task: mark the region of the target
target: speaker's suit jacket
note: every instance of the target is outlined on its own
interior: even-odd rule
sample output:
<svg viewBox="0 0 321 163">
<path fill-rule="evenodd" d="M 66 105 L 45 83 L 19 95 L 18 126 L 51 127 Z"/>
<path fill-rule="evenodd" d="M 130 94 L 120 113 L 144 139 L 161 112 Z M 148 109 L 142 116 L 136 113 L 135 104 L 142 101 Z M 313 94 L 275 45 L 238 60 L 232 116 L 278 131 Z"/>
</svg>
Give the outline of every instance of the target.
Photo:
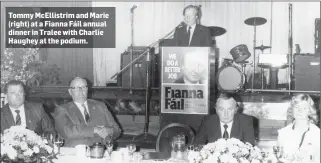
<svg viewBox="0 0 321 163">
<path fill-rule="evenodd" d="M 219 118 L 217 114 L 215 114 L 211 115 L 205 116 L 200 126 L 195 138 L 194 143 L 197 144 L 204 144 L 214 142 L 222 137 L 220 122 Z M 234 119 L 232 125 L 230 136 L 230 138 L 236 138 L 242 141 L 243 142 L 250 142 L 253 146 L 255 142 L 254 129 L 253 122 L 253 118 L 249 116 L 242 114 L 237 113 L 234 117 Z"/>
<path fill-rule="evenodd" d="M 108 128 L 109 132 L 113 132 L 113 139 L 117 138 L 120 134 L 121 131 L 117 123 L 108 109 L 104 103 L 95 100 L 87 99 L 87 103 L 90 116 L 90 121 L 86 124 L 82 114 L 74 102 L 70 102 L 61 106 L 57 107 L 52 115 L 55 121 L 56 130 L 60 135 L 64 137 L 65 141 L 65 146 L 70 147 L 74 147 L 79 144 L 91 145 L 96 142 L 100 142 L 103 143 L 103 139 L 96 134 L 94 134 L 94 127 L 99 126 L 103 126 Z"/>
<path fill-rule="evenodd" d="M 25 102 L 24 105 L 26 121 L 26 128 L 34 131 L 39 135 L 43 134 L 41 133 L 46 133 L 55 134 L 54 126 L 53 125 L 52 121 L 49 117 L 49 116 L 45 111 L 42 105 L 43 104 L 37 103 Z M 11 128 L 10 127 L 15 125 L 15 123 L 12 112 L 11 111 L 8 104 L 7 104 L 2 108 L 1 109 L 1 132 L 2 134 L 5 129 Z"/>
<path fill-rule="evenodd" d="M 189 46 L 189 39 L 186 26 L 182 26 L 182 27 L 176 29 L 174 35 L 174 42 L 175 46 L 183 46 L 202 47 L 210 47 L 212 46 L 212 42 L 211 35 L 209 28 L 206 27 L 198 24 L 196 24 L 192 37 L 190 44 Z"/>
</svg>

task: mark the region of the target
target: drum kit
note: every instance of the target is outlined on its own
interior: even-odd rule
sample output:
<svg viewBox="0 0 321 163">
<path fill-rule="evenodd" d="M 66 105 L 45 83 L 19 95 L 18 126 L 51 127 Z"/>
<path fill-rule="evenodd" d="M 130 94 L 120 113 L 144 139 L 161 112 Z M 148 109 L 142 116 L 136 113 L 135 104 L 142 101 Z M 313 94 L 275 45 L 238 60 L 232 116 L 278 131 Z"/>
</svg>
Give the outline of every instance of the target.
<svg viewBox="0 0 321 163">
<path fill-rule="evenodd" d="M 244 90 L 246 81 L 245 69 L 247 65 L 253 65 L 253 72 L 257 72 L 255 70 L 256 65 L 255 60 L 256 59 L 255 52 L 257 50 L 261 50 L 262 52 L 266 49 L 272 48 L 269 46 L 265 46 L 263 45 L 256 47 L 256 26 L 263 25 L 268 21 L 264 18 L 258 17 L 253 17 L 245 20 L 244 23 L 251 26 L 254 26 L 253 53 L 253 64 L 245 60 L 251 57 L 251 53 L 249 51 L 248 47 L 244 44 L 238 45 L 230 50 L 230 54 L 233 59 L 228 59 L 224 58 L 222 65 L 218 70 L 216 78 L 216 82 L 219 90 L 224 91 L 228 91 L 235 92 Z M 215 33 L 224 34 L 226 31 L 216 27 L 211 29 L 212 34 Z M 261 80 L 254 80 L 255 76 L 256 75 L 252 75 L 250 79 L 252 79 L 251 83 L 251 87 L 253 90 L 254 82 L 261 81 Z M 262 80 L 263 80 L 263 73 L 262 75 Z M 262 82 L 262 88 L 263 86 L 263 81 Z"/>
</svg>

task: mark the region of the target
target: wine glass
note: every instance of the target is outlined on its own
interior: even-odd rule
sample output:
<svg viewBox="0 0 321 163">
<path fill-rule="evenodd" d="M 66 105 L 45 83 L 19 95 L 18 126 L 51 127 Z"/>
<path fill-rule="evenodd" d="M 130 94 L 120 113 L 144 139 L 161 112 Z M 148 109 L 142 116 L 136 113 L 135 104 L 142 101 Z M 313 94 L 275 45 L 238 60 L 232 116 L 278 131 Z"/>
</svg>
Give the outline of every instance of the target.
<svg viewBox="0 0 321 163">
<path fill-rule="evenodd" d="M 195 149 L 195 145 L 191 144 L 190 146 L 189 144 L 187 148 L 189 152 L 192 151 L 196 150 Z"/>
<path fill-rule="evenodd" d="M 130 144 L 126 146 L 128 150 L 131 155 L 136 151 L 136 145 L 134 144 Z"/>
<path fill-rule="evenodd" d="M 57 134 L 54 139 L 53 142 L 54 140 L 54 147 L 57 148 L 57 151 L 55 152 L 60 153 L 60 147 L 62 147 L 64 143 L 64 141 L 63 137 L 62 137 L 58 134 Z"/>
<path fill-rule="evenodd" d="M 264 161 L 266 158 L 268 158 L 269 152 L 265 151 L 261 151 L 261 154 Z"/>
<path fill-rule="evenodd" d="M 41 136 L 42 139 L 46 139 L 46 134 L 44 133 L 42 133 Z"/>
<path fill-rule="evenodd" d="M 46 132 L 43 132 L 41 136 L 42 139 L 48 144 L 52 144 L 52 142 L 50 142 L 50 134 Z"/>
<path fill-rule="evenodd" d="M 54 141 L 55 137 L 54 139 L 53 134 L 51 134 L 51 133 L 47 135 L 47 140 L 51 143 L 53 144 L 55 140 Z"/>
<path fill-rule="evenodd" d="M 277 159 L 277 160 L 281 160 L 279 159 L 283 157 L 283 148 L 278 146 L 273 146 L 273 152 Z"/>
<path fill-rule="evenodd" d="M 278 146 L 273 146 L 273 151 L 275 155 L 279 153 L 280 151 L 280 147 Z"/>
<path fill-rule="evenodd" d="M 111 138 L 109 139 L 107 139 L 106 142 L 106 150 L 108 154 L 108 157 L 107 155 L 108 158 L 106 158 L 110 160 L 111 158 L 111 154 L 113 150 L 113 143 Z"/>
<path fill-rule="evenodd" d="M 130 144 L 126 146 L 128 150 L 129 154 L 131 160 L 133 160 L 133 154 L 136 150 L 136 145 L 134 144 Z"/>
</svg>

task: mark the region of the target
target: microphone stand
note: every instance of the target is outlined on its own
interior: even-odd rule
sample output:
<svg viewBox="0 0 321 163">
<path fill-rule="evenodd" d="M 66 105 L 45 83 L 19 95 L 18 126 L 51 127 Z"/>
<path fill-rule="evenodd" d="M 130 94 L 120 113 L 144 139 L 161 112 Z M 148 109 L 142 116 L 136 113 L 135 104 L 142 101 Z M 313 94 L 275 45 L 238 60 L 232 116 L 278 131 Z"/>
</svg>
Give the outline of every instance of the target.
<svg viewBox="0 0 321 163">
<path fill-rule="evenodd" d="M 130 60 L 132 63 L 133 59 L 134 47 L 133 48 L 134 44 L 133 46 L 134 42 L 134 9 L 136 8 L 132 8 L 130 9 L 131 13 L 131 45 L 130 50 L 131 48 L 130 53 Z M 128 93 L 132 94 L 133 92 L 132 93 L 132 88 L 133 80 L 132 82 L 133 71 L 133 67 L 131 63 L 130 68 L 130 75 L 129 80 L 130 78 L 129 84 L 129 88 L 130 92 Z"/>
<path fill-rule="evenodd" d="M 111 79 L 112 79 L 120 74 L 130 66 L 138 60 L 142 58 L 145 54 L 147 54 L 146 61 L 147 61 L 146 80 L 146 94 L 145 99 L 146 103 L 145 112 L 145 122 L 144 129 L 143 133 L 136 136 L 133 139 L 134 142 L 147 143 L 151 143 L 156 142 L 156 136 L 153 135 L 148 133 L 149 125 L 149 112 L 151 96 L 150 89 L 151 91 L 150 76 L 150 66 L 151 68 L 150 60 L 151 62 L 150 55 L 150 49 L 151 47 L 155 47 L 160 41 L 166 38 L 172 34 L 176 29 L 177 27 L 181 26 L 182 23 L 179 24 L 179 25 L 175 27 L 175 28 L 162 38 L 149 45 L 147 49 L 141 54 L 131 62 L 127 65 L 121 70 L 112 76 Z"/>
<path fill-rule="evenodd" d="M 146 54 L 149 50 L 148 49 L 146 50 L 131 62 L 123 68 L 118 72 L 111 77 L 110 79 L 114 79 L 115 77 L 119 75 L 123 72 L 130 66 L 138 60 L 145 55 L 145 52 Z M 176 28 L 180 26 L 182 24 L 179 24 L 175 29 L 170 32 L 162 38 L 160 40 L 156 41 L 148 46 L 148 48 L 156 46 L 160 41 L 166 38 L 172 34 L 176 29 Z"/>
</svg>

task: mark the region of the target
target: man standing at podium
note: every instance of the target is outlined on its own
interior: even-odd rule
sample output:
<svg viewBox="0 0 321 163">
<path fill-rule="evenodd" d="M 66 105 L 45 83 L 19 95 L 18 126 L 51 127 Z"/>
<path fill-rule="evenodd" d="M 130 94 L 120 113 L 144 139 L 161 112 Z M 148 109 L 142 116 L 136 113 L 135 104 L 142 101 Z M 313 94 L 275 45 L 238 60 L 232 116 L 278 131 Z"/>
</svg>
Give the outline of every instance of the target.
<svg viewBox="0 0 321 163">
<path fill-rule="evenodd" d="M 183 13 L 185 25 L 181 26 L 182 27 L 177 28 L 174 34 L 174 38 L 175 46 L 183 46 L 204 47 L 211 47 L 212 43 L 211 34 L 209 28 L 206 27 L 196 23 L 199 18 L 199 8 L 196 6 L 190 5 L 186 7 L 185 7 L 183 11 Z"/>
<path fill-rule="evenodd" d="M 206 27 L 196 23 L 199 18 L 199 7 L 192 5 L 188 5 L 190 6 L 185 7 L 183 11 L 184 20 L 185 24 L 179 28 L 177 28 L 174 34 L 174 40 L 175 46 L 190 47 L 211 47 L 212 45 L 211 33 L 208 27 Z M 168 124 L 173 123 L 178 123 L 185 124 L 190 126 L 196 131 L 205 115 L 199 114 L 180 114 L 164 113 L 166 114 L 162 114 L 162 122 L 161 127 L 163 127 Z"/>
</svg>

